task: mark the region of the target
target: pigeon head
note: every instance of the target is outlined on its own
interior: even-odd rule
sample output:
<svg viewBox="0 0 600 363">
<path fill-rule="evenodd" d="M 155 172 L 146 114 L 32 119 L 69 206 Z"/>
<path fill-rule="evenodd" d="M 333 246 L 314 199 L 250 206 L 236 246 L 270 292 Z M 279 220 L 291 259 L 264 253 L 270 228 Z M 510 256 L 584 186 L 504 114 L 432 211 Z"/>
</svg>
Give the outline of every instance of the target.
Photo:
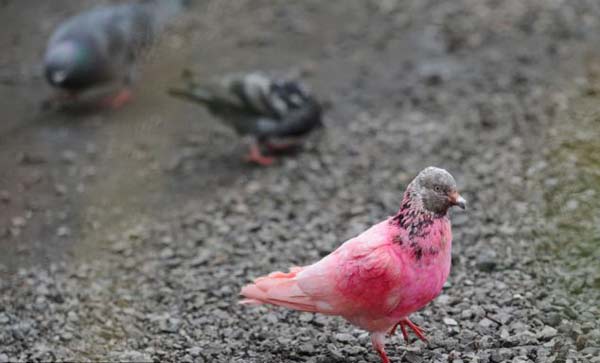
<svg viewBox="0 0 600 363">
<path fill-rule="evenodd" d="M 424 209 L 435 214 L 444 215 L 450 207 L 457 206 L 462 209 L 466 209 L 466 200 L 460 196 L 457 190 L 456 183 L 452 175 L 443 169 L 435 167 L 427 167 L 420 172 L 411 183 L 410 189 L 413 196 L 419 198 Z"/>
<path fill-rule="evenodd" d="M 45 76 L 50 84 L 57 87 L 65 87 L 73 83 L 77 83 L 81 78 L 85 78 L 92 71 L 93 63 L 92 65 L 93 54 L 88 48 L 80 42 L 66 41 L 51 46 L 46 52 L 45 61 Z"/>
</svg>

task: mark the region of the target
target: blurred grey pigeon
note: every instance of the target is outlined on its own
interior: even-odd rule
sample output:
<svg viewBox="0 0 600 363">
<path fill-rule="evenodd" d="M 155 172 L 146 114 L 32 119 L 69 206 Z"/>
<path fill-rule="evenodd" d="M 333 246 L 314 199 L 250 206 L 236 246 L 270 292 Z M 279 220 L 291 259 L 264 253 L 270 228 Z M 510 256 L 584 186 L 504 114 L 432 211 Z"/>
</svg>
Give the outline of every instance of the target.
<svg viewBox="0 0 600 363">
<path fill-rule="evenodd" d="M 44 60 L 45 77 L 52 86 L 66 91 L 63 96 L 67 98 L 73 98 L 85 91 L 113 83 L 119 84 L 123 89 L 108 101 L 110 106 L 117 107 L 127 101 L 131 95 L 129 88 L 134 76 L 136 62 L 142 52 L 148 48 L 157 38 L 161 30 L 171 18 L 179 12 L 185 4 L 183 0 L 149 0 L 147 1 L 100 7 L 78 14 L 59 25 L 49 40 Z"/>
<path fill-rule="evenodd" d="M 222 120 L 242 136 L 249 136 L 252 140 L 246 160 L 263 165 L 271 165 L 275 159 L 263 154 L 263 147 L 271 151 L 281 150 L 298 145 L 302 138 L 318 127 L 322 125 L 322 105 L 306 88 L 300 81 L 294 79 L 270 77 L 260 72 L 255 72 L 229 75 L 214 81 L 201 84 L 196 81 L 191 71 L 186 71 L 183 76 L 185 84 L 182 88 L 172 88 L 168 90 L 169 95 L 199 103 L 206 107 L 210 113 Z"/>
</svg>

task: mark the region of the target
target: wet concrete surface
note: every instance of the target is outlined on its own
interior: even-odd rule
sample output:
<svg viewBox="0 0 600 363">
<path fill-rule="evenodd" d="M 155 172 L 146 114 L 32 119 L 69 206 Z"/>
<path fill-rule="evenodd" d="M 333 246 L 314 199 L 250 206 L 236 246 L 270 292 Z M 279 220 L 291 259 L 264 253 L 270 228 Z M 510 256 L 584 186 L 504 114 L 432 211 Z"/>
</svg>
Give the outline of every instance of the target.
<svg viewBox="0 0 600 363">
<path fill-rule="evenodd" d="M 430 334 L 430 344 L 405 344 L 395 336 L 387 346 L 393 361 L 566 362 L 596 362 L 600 352 L 599 299 L 598 238 L 598 114 L 595 66 L 599 10 L 594 2 L 496 1 L 287 1 L 193 2 L 144 61 L 133 102 L 120 109 L 65 114 L 40 111 L 39 102 L 50 93 L 39 73 L 39 62 L 48 33 L 62 18 L 98 2 L 56 1 L 0 1 L 2 24 L 0 66 L 0 222 L 1 306 L 0 360 L 79 360 L 249 362 L 377 362 L 365 334 L 336 319 L 278 309 L 250 309 L 236 305 L 238 288 L 256 275 L 311 262 L 397 209 L 405 185 L 420 168 L 433 164 L 452 171 L 471 206 L 468 213 L 454 213 L 453 272 L 440 298 L 414 317 Z M 302 72 L 318 94 L 332 101 L 324 133 L 311 138 L 302 154 L 286 158 L 273 168 L 256 168 L 242 163 L 243 146 L 233 133 L 197 107 L 169 98 L 164 91 L 186 66 L 208 76 L 234 71 L 257 69 Z M 442 318 L 452 318 L 459 325 L 447 325 Z"/>
</svg>

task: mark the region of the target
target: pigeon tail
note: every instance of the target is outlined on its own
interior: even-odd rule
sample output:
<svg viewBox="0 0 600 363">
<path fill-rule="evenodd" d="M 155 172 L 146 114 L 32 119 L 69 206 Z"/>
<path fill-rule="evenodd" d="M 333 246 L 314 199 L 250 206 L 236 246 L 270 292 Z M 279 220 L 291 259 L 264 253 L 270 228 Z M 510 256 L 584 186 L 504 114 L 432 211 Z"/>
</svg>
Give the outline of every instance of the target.
<svg viewBox="0 0 600 363">
<path fill-rule="evenodd" d="M 300 288 L 296 279 L 298 272 L 302 271 L 302 267 L 295 267 L 288 273 L 278 272 L 274 272 L 266 276 L 258 278 L 254 282 L 243 287 L 240 294 L 246 298 L 240 301 L 241 304 L 251 304 L 255 305 L 264 304 L 271 304 L 297 310 L 311 312 L 318 312 L 319 310 L 315 301 Z"/>
<path fill-rule="evenodd" d="M 167 91 L 168 94 L 174 97 L 183 99 L 206 105 L 210 104 L 214 99 L 213 95 L 209 92 L 205 90 L 198 88 L 191 90 L 184 89 L 180 88 L 169 88 Z"/>
</svg>

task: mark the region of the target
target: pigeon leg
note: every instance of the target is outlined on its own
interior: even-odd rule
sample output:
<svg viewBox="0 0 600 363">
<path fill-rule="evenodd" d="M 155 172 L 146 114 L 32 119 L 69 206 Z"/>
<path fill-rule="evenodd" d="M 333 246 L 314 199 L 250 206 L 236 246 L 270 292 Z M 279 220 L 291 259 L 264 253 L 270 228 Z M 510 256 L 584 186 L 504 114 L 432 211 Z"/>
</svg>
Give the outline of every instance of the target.
<svg viewBox="0 0 600 363">
<path fill-rule="evenodd" d="M 68 104 L 77 102 L 79 98 L 77 93 L 71 92 L 58 92 L 44 100 L 42 102 L 41 106 L 43 110 L 54 109 L 63 107 Z"/>
<path fill-rule="evenodd" d="M 137 69 L 136 64 L 132 59 L 132 64 L 130 65 L 128 70 L 124 78 L 124 84 L 126 87 L 130 86 L 136 81 L 137 77 Z"/>
<path fill-rule="evenodd" d="M 248 155 L 245 156 L 245 160 L 248 162 L 253 162 L 262 166 L 268 166 L 274 163 L 274 158 L 265 156 L 262 153 L 258 144 L 257 143 L 253 143 L 250 147 Z"/>
<path fill-rule="evenodd" d="M 295 147 L 298 146 L 298 143 L 293 141 L 287 142 L 279 142 L 275 143 L 271 141 L 267 141 L 266 143 L 265 141 L 265 146 L 271 151 L 286 151 Z"/>
<path fill-rule="evenodd" d="M 409 339 L 409 337 L 405 326 L 403 325 L 399 326 L 401 327 L 402 334 L 404 339 L 407 344 L 410 342 Z"/>
<path fill-rule="evenodd" d="M 385 344 L 385 334 L 383 333 L 372 333 L 371 335 L 371 339 L 373 346 L 378 353 L 381 359 L 382 363 L 390 363 L 390 361 L 385 352 L 384 346 Z"/>
<path fill-rule="evenodd" d="M 400 326 L 401 331 L 404 339 L 406 343 L 409 343 L 409 339 L 407 331 L 405 326 L 399 322 L 390 330 L 389 335 L 394 335 L 396 332 L 398 326 Z"/>
<path fill-rule="evenodd" d="M 417 337 L 423 341 L 428 342 L 428 341 L 423 332 L 421 328 L 417 325 L 411 322 L 408 318 L 405 318 L 398 323 L 402 329 L 403 335 L 406 341 L 408 342 L 408 335 L 406 332 L 406 326 L 407 326 L 414 332 Z"/>
<path fill-rule="evenodd" d="M 132 93 L 130 89 L 128 88 L 123 88 L 115 95 L 109 96 L 106 100 L 105 98 L 104 104 L 108 107 L 113 109 L 117 109 L 121 107 L 129 101 L 130 101 L 132 97 Z"/>
</svg>

